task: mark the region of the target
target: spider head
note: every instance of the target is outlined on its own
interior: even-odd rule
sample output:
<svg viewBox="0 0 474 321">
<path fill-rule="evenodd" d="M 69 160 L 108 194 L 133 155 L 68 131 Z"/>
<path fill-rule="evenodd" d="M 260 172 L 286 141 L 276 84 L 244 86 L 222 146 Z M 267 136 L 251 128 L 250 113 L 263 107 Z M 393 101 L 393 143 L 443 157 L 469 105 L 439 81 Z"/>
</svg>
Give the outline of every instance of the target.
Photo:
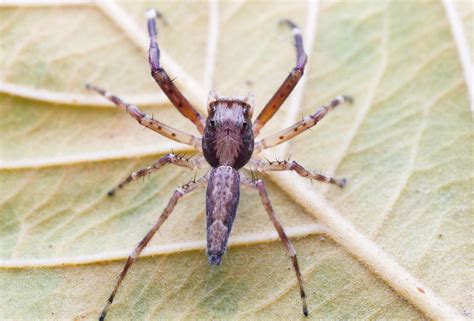
<svg viewBox="0 0 474 321">
<path fill-rule="evenodd" d="M 208 101 L 208 117 L 206 122 L 206 126 L 203 138 L 203 152 L 206 159 L 211 166 L 215 167 L 224 165 L 233 167 L 237 169 L 243 167 L 249 160 L 253 152 L 254 143 L 251 118 L 253 109 L 253 94 L 243 98 L 232 98 L 220 97 L 215 93 L 211 91 Z"/>
<path fill-rule="evenodd" d="M 247 116 L 249 120 L 252 118 L 254 102 L 255 101 L 254 94 L 250 92 L 247 96 L 231 98 L 217 95 L 217 92 L 211 90 L 209 93 L 208 98 L 207 104 L 208 108 L 208 115 L 214 114 L 216 109 L 216 103 L 219 102 L 223 103 L 226 102 L 232 102 L 241 103 L 242 107 L 244 108 L 244 112 L 246 116 Z"/>
</svg>

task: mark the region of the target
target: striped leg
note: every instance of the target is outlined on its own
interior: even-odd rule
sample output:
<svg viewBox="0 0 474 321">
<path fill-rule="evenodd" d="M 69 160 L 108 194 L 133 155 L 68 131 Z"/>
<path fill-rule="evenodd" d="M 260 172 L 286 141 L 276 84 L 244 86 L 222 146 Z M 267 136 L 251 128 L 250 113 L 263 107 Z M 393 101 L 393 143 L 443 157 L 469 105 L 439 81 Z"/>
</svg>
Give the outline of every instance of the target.
<svg viewBox="0 0 474 321">
<path fill-rule="evenodd" d="M 340 179 L 336 179 L 326 175 L 321 174 L 313 173 L 309 171 L 295 161 L 282 161 L 268 162 L 260 160 L 255 159 L 251 159 L 247 166 L 250 170 L 262 172 L 269 171 L 288 171 L 293 170 L 299 175 L 303 177 L 316 180 L 327 183 L 334 184 L 342 188 L 346 185 L 347 181 L 345 178 Z"/>
<path fill-rule="evenodd" d="M 278 145 L 284 142 L 289 140 L 314 126 L 331 110 L 335 108 L 339 105 L 345 102 L 352 103 L 353 99 L 349 96 L 338 96 L 330 102 L 327 106 L 323 106 L 318 109 L 315 113 L 306 117 L 292 126 L 285 129 L 273 135 L 256 142 L 254 149 L 254 153 L 258 153 L 265 149 Z"/>
<path fill-rule="evenodd" d="M 108 193 L 109 196 L 113 196 L 118 190 L 123 188 L 127 184 L 151 173 L 160 170 L 164 166 L 168 164 L 173 164 L 181 167 L 185 167 L 191 169 L 198 169 L 202 168 L 207 165 L 205 158 L 201 156 L 196 158 L 187 159 L 178 155 L 172 154 L 167 154 L 158 160 L 152 165 L 132 173 L 122 182 L 116 187 L 110 190 Z"/>
<path fill-rule="evenodd" d="M 254 138 L 258 135 L 263 126 L 268 122 L 279 109 L 295 87 L 303 75 L 305 66 L 307 61 L 307 56 L 303 47 L 303 42 L 300 29 L 296 24 L 289 20 L 283 20 L 280 24 L 286 24 L 292 28 L 294 37 L 297 57 L 296 65 L 266 105 L 253 123 L 253 128 Z"/>
<path fill-rule="evenodd" d="M 195 124 L 198 130 L 202 134 L 204 131 L 205 123 L 205 119 L 191 104 L 174 84 L 164 69 L 160 66 L 160 50 L 157 42 L 156 18 L 161 16 L 153 9 L 149 9 L 147 12 L 147 23 L 150 40 L 149 55 L 149 61 L 151 69 L 151 74 L 154 79 L 173 105 L 177 108 L 179 112 Z"/>
<path fill-rule="evenodd" d="M 199 187 L 203 187 L 207 184 L 208 177 L 206 176 L 197 181 L 188 183 L 176 189 L 166 207 L 160 216 L 158 220 L 148 232 L 144 238 L 140 242 L 128 258 L 124 267 L 107 302 L 99 318 L 100 321 L 104 321 L 109 308 L 113 301 L 118 289 L 130 268 L 137 259 L 142 251 L 172 212 L 179 199 Z"/>
<path fill-rule="evenodd" d="M 262 180 L 251 180 L 247 179 L 242 181 L 243 186 L 249 187 L 254 189 L 258 191 L 261 198 L 262 203 L 268 214 L 284 245 L 286 250 L 290 257 L 296 274 L 298 285 L 299 286 L 303 309 L 303 314 L 308 317 L 308 312 L 306 300 L 306 296 L 303 285 L 302 275 L 299 266 L 295 250 L 292 244 L 288 238 L 282 226 L 279 222 L 277 218 L 273 209 L 264 184 Z"/>
<path fill-rule="evenodd" d="M 193 135 L 186 133 L 160 122 L 139 110 L 140 109 L 136 106 L 125 102 L 110 92 L 96 86 L 87 83 L 85 87 L 100 94 L 109 100 L 117 106 L 123 109 L 142 125 L 162 135 L 163 136 L 178 142 L 192 146 L 198 151 L 202 151 L 201 143 L 201 139 Z"/>
</svg>

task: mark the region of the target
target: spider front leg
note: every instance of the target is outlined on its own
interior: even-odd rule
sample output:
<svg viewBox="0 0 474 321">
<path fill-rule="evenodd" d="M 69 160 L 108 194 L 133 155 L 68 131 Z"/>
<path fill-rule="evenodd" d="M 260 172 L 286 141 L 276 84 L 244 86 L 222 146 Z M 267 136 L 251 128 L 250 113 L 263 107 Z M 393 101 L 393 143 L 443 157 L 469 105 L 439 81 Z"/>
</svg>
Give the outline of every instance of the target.
<svg viewBox="0 0 474 321">
<path fill-rule="evenodd" d="M 174 84 L 164 69 L 160 65 L 160 50 L 156 39 L 157 35 L 156 24 L 155 19 L 161 17 L 154 9 L 149 9 L 147 12 L 147 23 L 150 40 L 149 55 L 149 61 L 151 69 L 151 74 L 159 86 L 171 102 L 178 110 L 183 115 L 194 123 L 201 134 L 204 132 L 205 124 L 205 119 L 191 104 Z"/>
<path fill-rule="evenodd" d="M 353 103 L 353 98 L 349 96 L 338 96 L 330 102 L 327 106 L 323 106 L 318 109 L 315 113 L 306 117 L 302 120 L 293 125 L 273 135 L 263 139 L 255 143 L 254 149 L 254 153 L 258 153 L 265 149 L 275 146 L 287 141 L 309 129 L 314 126 L 331 110 L 335 108 L 339 105 L 346 102 Z"/>
<path fill-rule="evenodd" d="M 187 159 L 178 155 L 172 154 L 167 154 L 158 160 L 152 165 L 132 173 L 122 182 L 116 187 L 110 190 L 108 193 L 109 196 L 113 196 L 118 190 L 123 188 L 127 184 L 131 182 L 147 175 L 155 171 L 160 170 L 164 166 L 168 164 L 173 164 L 181 167 L 185 167 L 194 170 L 196 170 L 204 167 L 207 163 L 204 157 L 201 156 L 196 158 L 191 159 Z"/>
<path fill-rule="evenodd" d="M 123 100 L 109 92 L 101 88 L 90 84 L 86 84 L 86 88 L 94 91 L 100 94 L 109 100 L 117 106 L 123 109 L 142 125 L 162 135 L 163 136 L 178 142 L 192 146 L 198 151 L 202 151 L 201 143 L 201 139 L 193 135 L 181 131 L 165 124 L 144 113 L 136 106 L 123 101 Z"/>
<path fill-rule="evenodd" d="M 279 222 L 276 216 L 267 193 L 263 180 L 253 180 L 245 179 L 241 181 L 243 186 L 252 188 L 258 191 L 263 205 L 269 216 L 274 226 L 278 233 L 280 238 L 284 245 L 286 250 L 290 257 L 295 271 L 302 301 L 303 313 L 306 316 L 308 316 L 308 312 L 306 299 L 306 295 L 304 289 L 301 271 L 300 270 L 297 257 L 296 252 L 291 242 L 285 232 L 282 226 Z"/>
<path fill-rule="evenodd" d="M 345 178 L 340 179 L 336 179 L 332 177 L 322 174 L 313 173 L 309 171 L 302 166 L 296 161 L 282 161 L 268 162 L 260 160 L 255 159 L 251 159 L 248 164 L 247 168 L 254 171 L 264 172 L 267 171 L 288 171 L 293 170 L 299 175 L 303 177 L 316 180 L 327 183 L 334 184 L 342 188 L 346 185 L 347 181 Z"/>
<path fill-rule="evenodd" d="M 272 97 L 267 103 L 256 119 L 253 124 L 253 133 L 255 138 L 259 133 L 262 128 L 273 116 L 279 109 L 295 87 L 303 75 L 305 66 L 307 61 L 307 56 L 303 47 L 303 42 L 300 29 L 296 24 L 289 20 L 282 20 L 280 24 L 286 24 L 292 28 L 294 36 L 297 58 L 296 65 Z"/>
<path fill-rule="evenodd" d="M 118 289 L 120 286 L 128 271 L 152 238 L 172 212 L 179 199 L 199 187 L 203 187 L 207 184 L 208 177 L 206 176 L 196 181 L 186 184 L 176 189 L 166 207 L 163 211 L 158 220 L 148 232 L 144 238 L 140 242 L 128 258 L 124 267 L 107 302 L 99 318 L 100 321 L 104 320 L 109 308 L 113 301 Z"/>
</svg>

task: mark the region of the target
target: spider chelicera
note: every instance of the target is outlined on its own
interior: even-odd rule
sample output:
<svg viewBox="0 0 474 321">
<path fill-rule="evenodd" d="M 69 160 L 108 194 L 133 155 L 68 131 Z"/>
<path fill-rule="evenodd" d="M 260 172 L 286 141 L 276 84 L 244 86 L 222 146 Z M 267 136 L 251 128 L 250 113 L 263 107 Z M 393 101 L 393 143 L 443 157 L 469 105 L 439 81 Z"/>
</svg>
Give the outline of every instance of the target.
<svg viewBox="0 0 474 321">
<path fill-rule="evenodd" d="M 188 160 L 172 153 L 165 155 L 150 166 L 134 172 L 115 188 L 107 192 L 110 197 L 128 183 L 158 170 L 167 164 L 171 164 L 191 169 L 212 168 L 205 176 L 177 188 L 157 221 L 130 255 L 98 320 L 104 320 L 108 310 L 113 301 L 117 291 L 129 269 L 170 214 L 181 197 L 207 185 L 206 200 L 207 235 L 207 252 L 209 264 L 219 265 L 226 248 L 238 205 L 241 185 L 258 191 L 261 201 L 291 258 L 299 286 L 304 316 L 308 315 L 306 296 L 295 250 L 276 216 L 262 180 L 248 178 L 239 170 L 244 168 L 259 172 L 293 170 L 301 176 L 342 187 L 346 184 L 346 179 L 337 179 L 321 174 L 317 174 L 307 170 L 295 161 L 279 161 L 273 162 L 263 161 L 253 157 L 263 150 L 280 144 L 291 139 L 317 124 L 330 110 L 347 101 L 353 101 L 349 96 L 340 96 L 332 100 L 328 105 L 318 108 L 315 113 L 304 118 L 295 124 L 273 135 L 255 142 L 255 138 L 263 127 L 279 109 L 302 77 L 307 59 L 299 27 L 290 20 L 280 21 L 292 29 L 294 37 L 297 57 L 296 65 L 254 121 L 251 121 L 254 102 L 252 94 L 244 98 L 230 98 L 222 97 L 211 91 L 208 98 L 208 116 L 206 120 L 192 105 L 178 89 L 160 64 L 160 52 L 157 41 L 156 19 L 162 16 L 151 8 L 147 13 L 147 26 L 150 39 L 149 60 L 152 76 L 173 105 L 187 118 L 194 123 L 202 137 L 197 137 L 169 126 L 140 111 L 137 106 L 125 102 L 110 92 L 89 84 L 86 87 L 104 96 L 116 105 L 124 110 L 142 125 L 172 140 L 192 146 L 203 155 Z"/>
</svg>

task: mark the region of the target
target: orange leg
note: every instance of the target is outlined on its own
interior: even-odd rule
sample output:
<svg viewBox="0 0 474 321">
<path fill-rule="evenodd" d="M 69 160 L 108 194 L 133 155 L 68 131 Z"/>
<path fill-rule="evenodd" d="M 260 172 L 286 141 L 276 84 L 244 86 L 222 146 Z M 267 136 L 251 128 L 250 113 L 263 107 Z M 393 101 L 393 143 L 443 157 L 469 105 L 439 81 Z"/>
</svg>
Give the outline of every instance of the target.
<svg viewBox="0 0 474 321">
<path fill-rule="evenodd" d="M 322 174 L 318 173 L 314 173 L 306 169 L 297 162 L 295 161 L 279 161 L 271 162 L 254 159 L 251 159 L 246 167 L 247 168 L 253 171 L 263 172 L 270 171 L 290 171 L 292 170 L 302 177 L 317 180 L 319 181 L 336 185 L 340 187 L 344 187 L 347 181 L 345 178 L 340 179 L 336 179 L 332 177 Z"/>
<path fill-rule="evenodd" d="M 273 116 L 278 110 L 293 90 L 303 75 L 307 59 L 307 55 L 304 51 L 301 31 L 298 26 L 289 20 L 284 20 L 280 23 L 289 25 L 293 31 L 295 42 L 297 57 L 297 61 L 296 65 L 272 97 L 267 103 L 256 119 L 253 124 L 253 132 L 255 138 L 259 133 L 262 128 Z"/>
<path fill-rule="evenodd" d="M 123 109 L 142 125 L 162 135 L 163 136 L 178 142 L 192 146 L 199 151 L 202 151 L 201 143 L 201 139 L 193 135 L 186 133 L 160 122 L 152 117 L 144 113 L 136 106 L 125 102 L 110 92 L 96 86 L 90 84 L 86 84 L 86 88 L 94 91 L 105 97 L 119 107 Z"/>
<path fill-rule="evenodd" d="M 318 109 L 315 113 L 306 117 L 302 120 L 291 126 L 273 135 L 263 139 L 255 143 L 254 149 L 254 153 L 258 153 L 265 149 L 278 145 L 284 142 L 289 140 L 314 126 L 331 110 L 341 104 L 345 102 L 352 102 L 352 98 L 348 96 L 339 96 L 331 101 L 327 106 L 323 106 Z"/>
<path fill-rule="evenodd" d="M 241 182 L 244 186 L 252 188 L 258 191 L 261 198 L 262 203 L 268 214 L 274 226 L 278 233 L 280 238 L 284 245 L 287 252 L 290 257 L 296 274 L 298 285 L 300 290 L 300 294 L 302 302 L 303 314 L 308 317 L 308 311 L 306 299 L 306 295 L 304 289 L 301 271 L 300 270 L 297 257 L 296 252 L 291 242 L 285 232 L 282 226 L 279 222 L 276 216 L 267 193 L 263 180 L 252 180 L 246 179 Z"/>
<path fill-rule="evenodd" d="M 185 167 L 190 169 L 195 170 L 209 166 L 203 156 L 198 157 L 190 159 L 187 159 L 178 155 L 172 154 L 167 154 L 158 160 L 152 165 L 134 172 L 131 174 L 115 188 L 111 189 L 108 193 L 109 196 L 113 196 L 118 190 L 122 188 L 129 183 L 154 172 L 159 170 L 163 167 L 168 164 L 173 164 L 181 167 Z"/>
<path fill-rule="evenodd" d="M 99 320 L 103 321 L 114 299 L 118 289 L 130 268 L 137 259 L 146 246 L 172 212 L 179 199 L 199 187 L 204 187 L 207 182 L 207 176 L 195 182 L 191 182 L 176 189 L 167 206 L 162 213 L 157 221 L 140 242 L 128 258 L 124 267 L 105 306 L 100 315 Z"/>
<path fill-rule="evenodd" d="M 198 130 L 202 134 L 204 131 L 205 123 L 205 119 L 191 104 L 174 84 L 164 69 L 160 65 L 160 52 L 158 44 L 156 40 L 157 35 L 155 19 L 161 16 L 153 9 L 148 9 L 147 14 L 148 21 L 147 23 L 150 40 L 149 55 L 149 61 L 151 69 L 151 74 L 159 86 L 171 102 L 178 110 L 183 115 L 195 124 Z"/>
</svg>

